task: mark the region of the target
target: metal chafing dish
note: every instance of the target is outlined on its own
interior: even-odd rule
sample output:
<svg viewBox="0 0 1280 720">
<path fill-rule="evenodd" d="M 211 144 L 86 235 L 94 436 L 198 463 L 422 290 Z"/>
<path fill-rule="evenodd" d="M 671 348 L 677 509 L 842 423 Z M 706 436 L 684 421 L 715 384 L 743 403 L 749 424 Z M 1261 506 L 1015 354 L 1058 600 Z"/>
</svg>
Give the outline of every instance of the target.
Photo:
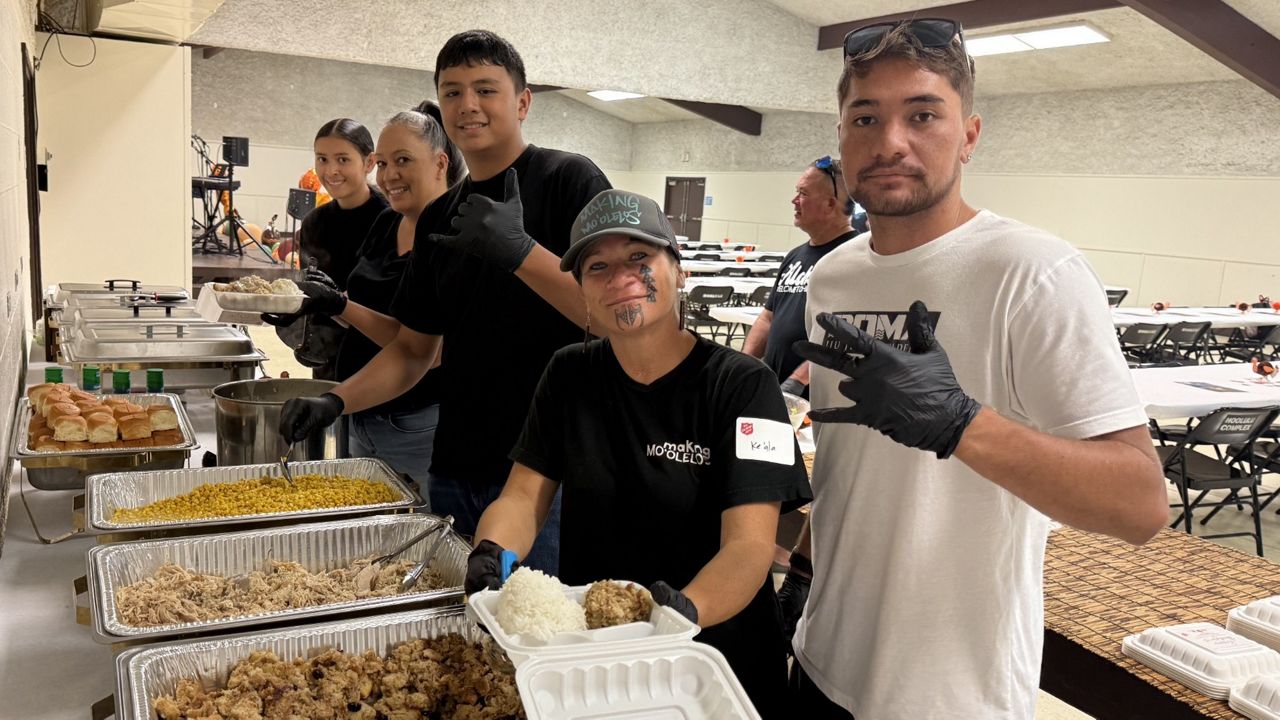
<svg viewBox="0 0 1280 720">
<path fill-rule="evenodd" d="M 94 705 L 92 717 L 98 720 L 114 715 L 120 720 L 141 720 L 153 718 L 152 698 L 174 692 L 180 678 L 196 678 L 209 687 L 224 685 L 232 668 L 255 651 L 270 650 L 281 658 L 311 657 L 331 648 L 339 648 L 348 653 L 362 653 L 367 650 L 386 656 L 395 645 L 421 638 L 433 638 L 456 632 L 473 643 L 491 643 L 482 630 L 466 618 L 460 606 L 413 611 L 288 629 L 158 645 L 127 650 L 116 658 L 117 684 L 116 695 Z"/>
<path fill-rule="evenodd" d="M 278 474 L 279 464 L 265 464 L 92 475 L 86 482 L 86 512 L 88 527 L 109 534 L 98 539 L 112 542 L 130 538 L 184 535 L 257 526 L 291 524 L 312 520 L 407 511 L 424 504 L 417 493 L 383 461 L 372 458 L 345 459 L 290 462 L 290 469 L 295 476 L 307 474 L 338 475 L 368 479 L 390 486 L 397 498 L 387 503 L 190 520 L 120 523 L 110 520 L 117 508 L 136 507 L 188 492 L 205 483 L 223 483 Z"/>
<path fill-rule="evenodd" d="M 54 305 L 64 305 L 76 297 L 85 298 L 117 298 L 128 296 L 182 295 L 185 299 L 190 296 L 185 287 L 147 284 L 131 279 L 110 279 L 97 283 L 60 283 L 49 288 L 46 294 L 46 303 Z"/>
<path fill-rule="evenodd" d="M 10 452 L 26 470 L 28 478 L 33 486 L 47 490 L 79 489 L 85 486 L 85 480 L 90 474 L 118 470 L 145 470 L 183 467 L 198 442 L 184 407 L 177 397 L 170 393 L 138 394 L 126 396 L 131 402 L 144 406 L 163 403 L 172 407 L 177 415 L 183 442 L 173 445 L 143 448 L 106 448 L 86 450 L 53 452 L 41 452 L 30 449 L 28 427 L 33 416 L 27 398 L 20 398 L 16 412 Z"/>
<path fill-rule="evenodd" d="M 407 609 L 427 605 L 460 604 L 470 545 L 449 529 L 429 566 L 440 573 L 445 584 L 441 589 L 212 620 L 142 627 L 125 624 L 116 605 L 116 590 L 150 577 L 162 565 L 170 562 L 195 572 L 233 577 L 264 569 L 269 560 L 296 562 L 314 572 L 346 568 L 357 560 L 385 554 L 423 531 L 440 528 L 445 520 L 425 513 L 375 516 L 270 529 L 102 545 L 89 550 L 87 582 L 79 584 L 88 594 L 91 623 L 96 639 L 103 643 L 147 643 L 161 637 L 190 636 L 250 626 L 301 622 L 348 613 Z M 422 560 L 434 542 L 426 541 L 409 548 L 402 557 L 415 562 Z"/>
</svg>

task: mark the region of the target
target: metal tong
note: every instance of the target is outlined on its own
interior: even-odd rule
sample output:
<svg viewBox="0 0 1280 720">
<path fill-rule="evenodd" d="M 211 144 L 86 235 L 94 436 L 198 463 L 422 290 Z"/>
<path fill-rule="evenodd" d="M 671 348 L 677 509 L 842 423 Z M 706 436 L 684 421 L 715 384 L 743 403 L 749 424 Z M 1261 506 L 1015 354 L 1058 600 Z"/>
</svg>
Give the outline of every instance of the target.
<svg viewBox="0 0 1280 720">
<path fill-rule="evenodd" d="M 280 457 L 279 465 L 282 475 L 290 487 L 295 487 L 295 481 L 288 467 L 288 463 L 293 451 L 295 444 L 291 442 L 286 453 Z"/>
<path fill-rule="evenodd" d="M 445 517 L 439 525 L 421 534 L 412 542 L 416 542 L 435 532 L 440 533 L 421 561 L 407 572 L 399 586 L 398 592 L 406 592 L 413 588 L 421 575 L 428 567 L 446 537 L 452 533 L 453 517 L 450 515 Z"/>
</svg>

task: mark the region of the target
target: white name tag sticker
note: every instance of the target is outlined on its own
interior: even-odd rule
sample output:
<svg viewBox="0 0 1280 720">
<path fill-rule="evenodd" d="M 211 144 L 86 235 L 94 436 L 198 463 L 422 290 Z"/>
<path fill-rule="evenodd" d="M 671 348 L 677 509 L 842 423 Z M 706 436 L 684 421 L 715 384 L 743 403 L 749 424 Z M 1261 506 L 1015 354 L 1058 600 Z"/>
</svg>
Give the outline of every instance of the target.
<svg viewBox="0 0 1280 720">
<path fill-rule="evenodd" d="M 736 458 L 769 462 L 789 466 L 795 463 L 795 446 L 794 433 L 790 423 L 760 418 L 740 417 L 736 420 L 735 440 Z"/>
</svg>

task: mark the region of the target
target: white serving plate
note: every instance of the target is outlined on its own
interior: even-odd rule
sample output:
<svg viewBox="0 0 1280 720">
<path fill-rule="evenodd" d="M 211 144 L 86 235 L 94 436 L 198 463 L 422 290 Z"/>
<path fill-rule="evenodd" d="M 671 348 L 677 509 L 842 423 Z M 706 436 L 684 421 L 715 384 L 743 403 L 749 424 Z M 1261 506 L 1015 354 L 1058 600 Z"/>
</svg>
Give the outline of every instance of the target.
<svg viewBox="0 0 1280 720">
<path fill-rule="evenodd" d="M 529 720 L 583 720 L 607 717 L 653 720 L 758 720 L 759 716 L 721 653 L 709 646 L 686 641 L 682 644 L 656 647 L 628 652 L 566 657 L 545 657 L 527 662 L 516 671 L 516 682 Z"/>
<path fill-rule="evenodd" d="M 601 629 L 559 633 L 546 642 L 528 636 L 507 633 L 499 624 L 496 618 L 500 591 L 487 590 L 474 593 L 467 601 L 467 616 L 487 628 L 498 645 L 506 651 L 514 666 L 518 668 L 526 661 L 536 658 L 601 653 L 626 653 L 675 644 L 686 643 L 699 633 L 701 628 L 676 611 L 668 607 L 656 605 L 648 622 L 638 622 Z M 564 587 L 565 596 L 581 605 L 590 585 Z"/>
<path fill-rule="evenodd" d="M 1122 644 L 1123 653 L 1205 695 L 1226 700 L 1232 687 L 1239 687 L 1252 677 L 1267 674 L 1280 674 L 1280 653 L 1242 636 L 1210 623 L 1193 623 L 1152 629 L 1125 638 Z"/>
</svg>

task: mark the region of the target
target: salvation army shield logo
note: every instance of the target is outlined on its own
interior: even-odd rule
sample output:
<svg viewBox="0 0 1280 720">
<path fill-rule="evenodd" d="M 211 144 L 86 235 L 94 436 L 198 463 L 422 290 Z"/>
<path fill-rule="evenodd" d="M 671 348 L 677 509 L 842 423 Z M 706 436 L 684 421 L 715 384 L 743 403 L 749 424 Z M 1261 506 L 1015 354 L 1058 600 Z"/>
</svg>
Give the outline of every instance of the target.
<svg viewBox="0 0 1280 720">
<path fill-rule="evenodd" d="M 744 435 L 751 435 L 753 432 L 753 424 L 748 422 L 744 422 L 740 424 L 740 432 Z"/>
</svg>

